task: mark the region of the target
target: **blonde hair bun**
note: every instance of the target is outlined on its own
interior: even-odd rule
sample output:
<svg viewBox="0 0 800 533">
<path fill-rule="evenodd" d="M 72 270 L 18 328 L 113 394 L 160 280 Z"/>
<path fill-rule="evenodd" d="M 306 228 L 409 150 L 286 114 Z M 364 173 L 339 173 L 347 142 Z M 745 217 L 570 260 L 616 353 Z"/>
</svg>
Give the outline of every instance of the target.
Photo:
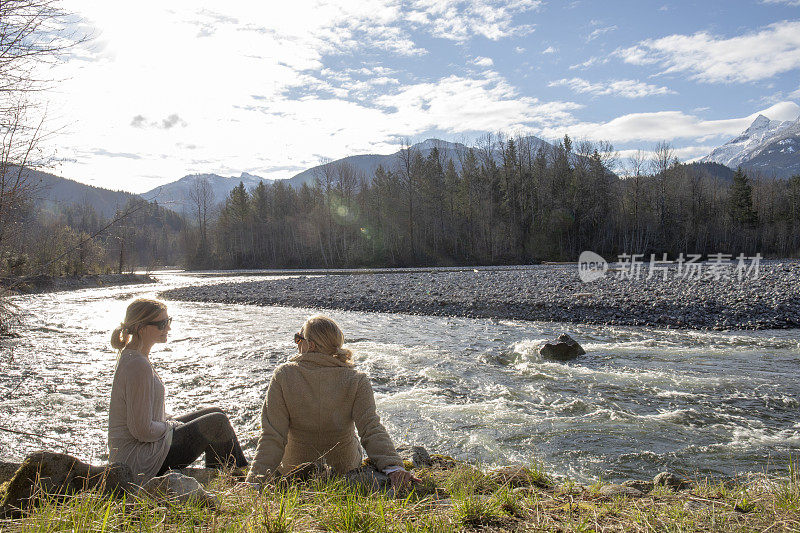
<svg viewBox="0 0 800 533">
<path fill-rule="evenodd" d="M 328 317 L 323 315 L 315 315 L 307 319 L 302 329 L 305 337 L 316 345 L 318 351 L 335 357 L 343 362 L 352 364 L 352 351 L 342 347 L 344 343 L 344 334 L 335 321 Z"/>
</svg>

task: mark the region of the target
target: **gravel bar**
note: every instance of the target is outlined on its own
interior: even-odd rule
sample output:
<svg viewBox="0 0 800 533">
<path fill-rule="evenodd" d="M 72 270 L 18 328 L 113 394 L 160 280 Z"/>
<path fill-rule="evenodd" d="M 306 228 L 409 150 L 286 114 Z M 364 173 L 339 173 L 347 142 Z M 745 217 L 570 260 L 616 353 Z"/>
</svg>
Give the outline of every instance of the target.
<svg viewBox="0 0 800 533">
<path fill-rule="evenodd" d="M 576 264 L 539 265 L 509 268 L 452 269 L 338 274 L 322 273 L 251 282 L 232 282 L 214 285 L 183 287 L 162 292 L 161 297 L 172 300 L 332 309 L 425 315 L 568 322 L 592 324 L 647 326 L 692 329 L 783 329 L 800 327 L 800 261 L 771 261 L 761 264 L 757 279 L 687 279 L 678 277 L 671 270 L 665 281 L 661 276 L 646 280 L 647 263 L 640 279 L 620 279 L 610 270 L 603 279 L 587 283 L 580 281 Z"/>
</svg>

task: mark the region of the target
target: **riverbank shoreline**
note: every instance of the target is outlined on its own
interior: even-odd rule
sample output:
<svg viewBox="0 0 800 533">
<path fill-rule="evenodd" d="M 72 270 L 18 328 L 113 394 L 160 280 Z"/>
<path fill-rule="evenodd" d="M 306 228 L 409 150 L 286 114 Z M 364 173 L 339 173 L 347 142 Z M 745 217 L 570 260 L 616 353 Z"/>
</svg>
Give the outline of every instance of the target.
<svg viewBox="0 0 800 533">
<path fill-rule="evenodd" d="M 731 330 L 792 329 L 800 326 L 800 262 L 787 261 L 761 264 L 757 279 L 679 278 L 673 271 L 647 278 L 647 271 L 638 279 L 622 279 L 613 273 L 590 283 L 582 283 L 575 264 L 536 265 L 511 269 L 475 269 L 350 273 L 346 275 L 322 272 L 318 274 L 298 273 L 295 277 L 177 288 L 162 292 L 160 297 L 173 300 L 325 309 L 422 315 L 565 322 L 604 325 L 645 326 L 687 329 Z"/>
<path fill-rule="evenodd" d="M 709 531 L 795 530 L 800 509 L 800 487 L 795 469 L 790 466 L 788 477 L 769 477 L 761 473 L 722 480 L 707 479 L 687 480 L 668 474 L 660 474 L 652 481 L 636 481 L 620 485 L 598 481 L 587 485 L 548 476 L 537 464 L 509 466 L 485 471 L 471 464 L 424 452 L 406 461 L 406 465 L 421 481 L 412 492 L 396 492 L 388 486 L 388 478 L 367 465 L 343 476 L 333 476 L 323 467 L 307 468 L 290 477 L 268 483 L 260 489 L 239 483 L 240 474 L 191 467 L 180 472 L 199 481 L 204 499 L 193 499 L 190 495 L 141 493 L 112 497 L 97 489 L 69 495 L 64 499 L 48 496 L 41 497 L 36 508 L 21 517 L 0 519 L 0 529 L 53 529 L 53 523 L 76 530 L 207 531 L 432 531 L 441 532 L 472 531 Z M 0 484 L 0 496 L 11 487 Z"/>
<path fill-rule="evenodd" d="M 157 282 L 150 274 L 143 274 L 125 273 L 123 274 L 90 274 L 75 276 L 51 276 L 47 275 L 29 276 L 5 277 L 0 278 L 0 290 L 8 295 L 29 294 L 40 294 L 94 288 L 150 283 Z"/>
</svg>

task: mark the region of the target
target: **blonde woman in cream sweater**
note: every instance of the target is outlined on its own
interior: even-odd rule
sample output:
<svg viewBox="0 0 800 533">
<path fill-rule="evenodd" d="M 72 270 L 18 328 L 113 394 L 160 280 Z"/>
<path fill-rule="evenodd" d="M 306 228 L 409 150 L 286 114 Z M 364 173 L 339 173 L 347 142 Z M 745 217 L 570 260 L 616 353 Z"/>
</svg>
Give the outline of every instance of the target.
<svg viewBox="0 0 800 533">
<path fill-rule="evenodd" d="M 362 447 L 375 466 L 389 476 L 393 487 L 398 487 L 417 479 L 403 468 L 403 463 L 377 414 L 372 387 L 368 377 L 354 368 L 351 351 L 343 348 L 344 336 L 337 324 L 328 317 L 317 315 L 308 319 L 294 338 L 299 352 L 287 362 L 277 367 L 272 376 L 262 410 L 262 432 L 247 480 L 250 484 L 263 482 L 276 472 L 285 473 L 302 464 L 322 459 L 337 473 L 346 473 L 362 464 Z"/>
</svg>

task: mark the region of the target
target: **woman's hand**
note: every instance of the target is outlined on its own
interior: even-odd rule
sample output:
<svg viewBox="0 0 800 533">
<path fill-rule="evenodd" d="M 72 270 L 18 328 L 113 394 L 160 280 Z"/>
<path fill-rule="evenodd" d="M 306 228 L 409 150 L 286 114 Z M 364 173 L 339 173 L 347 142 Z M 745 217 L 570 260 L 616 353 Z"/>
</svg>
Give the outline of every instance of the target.
<svg viewBox="0 0 800 533">
<path fill-rule="evenodd" d="M 401 489 L 412 483 L 421 483 L 422 480 L 413 475 L 412 473 L 404 470 L 397 470 L 388 474 L 391 482 L 392 488 L 396 490 Z"/>
</svg>

